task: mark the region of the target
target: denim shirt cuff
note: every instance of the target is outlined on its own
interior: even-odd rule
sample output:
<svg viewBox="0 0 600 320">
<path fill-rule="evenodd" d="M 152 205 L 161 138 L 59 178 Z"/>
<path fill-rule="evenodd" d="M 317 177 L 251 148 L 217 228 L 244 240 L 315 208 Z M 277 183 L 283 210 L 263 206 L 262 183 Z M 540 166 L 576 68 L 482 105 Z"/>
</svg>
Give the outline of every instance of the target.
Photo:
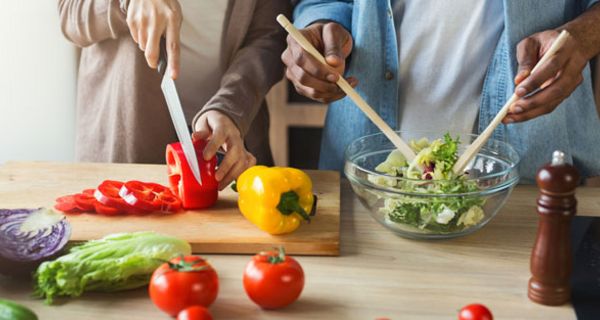
<svg viewBox="0 0 600 320">
<path fill-rule="evenodd" d="M 598 3 L 599 0 L 586 0 L 588 1 L 583 1 L 587 3 L 587 5 L 585 9 L 588 9 L 594 5 Z"/>
<path fill-rule="evenodd" d="M 345 3 L 341 3 L 337 4 L 319 5 L 306 6 L 296 9 L 295 14 L 294 25 L 298 28 L 304 28 L 315 22 L 324 20 L 336 22 L 344 27 L 349 32 L 351 32 L 352 6 Z"/>
</svg>

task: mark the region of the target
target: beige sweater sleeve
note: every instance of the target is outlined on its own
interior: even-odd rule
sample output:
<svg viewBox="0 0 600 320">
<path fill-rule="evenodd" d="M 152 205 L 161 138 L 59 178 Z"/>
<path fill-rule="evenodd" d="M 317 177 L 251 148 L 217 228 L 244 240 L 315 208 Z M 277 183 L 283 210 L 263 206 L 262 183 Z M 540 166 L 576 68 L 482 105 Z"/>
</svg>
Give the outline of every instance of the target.
<svg viewBox="0 0 600 320">
<path fill-rule="evenodd" d="M 66 38 L 78 46 L 85 47 L 107 39 L 115 39 L 124 33 L 128 32 L 125 11 L 129 0 L 58 0 L 58 8 L 62 31 Z"/>
<path fill-rule="evenodd" d="M 210 110 L 219 110 L 228 115 L 236 124 L 244 137 L 261 106 L 268 90 L 283 77 L 283 65 L 279 57 L 286 47 L 285 32 L 276 21 L 276 16 L 281 13 L 289 15 L 291 8 L 291 1 L 279 0 L 259 0 L 253 12 L 253 17 L 241 48 L 235 56 L 222 77 L 220 88 L 195 117 L 192 123 L 194 128 L 196 123 L 202 114 Z"/>
</svg>

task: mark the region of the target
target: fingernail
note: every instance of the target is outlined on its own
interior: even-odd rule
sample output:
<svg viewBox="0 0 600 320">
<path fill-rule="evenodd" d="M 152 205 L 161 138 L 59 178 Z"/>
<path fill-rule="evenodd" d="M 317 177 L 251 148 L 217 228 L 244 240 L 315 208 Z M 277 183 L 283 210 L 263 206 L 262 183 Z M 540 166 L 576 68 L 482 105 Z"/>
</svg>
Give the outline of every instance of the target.
<svg viewBox="0 0 600 320">
<path fill-rule="evenodd" d="M 517 88 L 515 92 L 517 95 L 518 96 L 523 96 L 527 94 L 527 90 L 525 88 L 521 87 Z"/>
<path fill-rule="evenodd" d="M 514 107 L 512 112 L 516 114 L 521 113 L 523 112 L 523 108 L 522 107 L 517 105 L 517 106 Z"/>
<path fill-rule="evenodd" d="M 328 74 L 326 78 L 327 78 L 328 81 L 332 82 L 336 82 L 337 78 L 336 77 L 334 74 Z"/>
</svg>

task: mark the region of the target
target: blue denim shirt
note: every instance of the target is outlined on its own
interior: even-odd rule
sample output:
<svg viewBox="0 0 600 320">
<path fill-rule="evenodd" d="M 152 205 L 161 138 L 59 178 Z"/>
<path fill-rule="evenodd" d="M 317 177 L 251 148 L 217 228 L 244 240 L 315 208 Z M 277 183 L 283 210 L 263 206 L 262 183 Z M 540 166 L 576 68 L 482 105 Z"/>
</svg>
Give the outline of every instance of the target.
<svg viewBox="0 0 600 320">
<path fill-rule="evenodd" d="M 392 128 L 398 128 L 398 51 L 395 26 L 389 0 L 364 0 L 346 1 L 304 0 L 299 2 L 294 13 L 294 24 L 301 28 L 319 20 L 330 20 L 339 23 L 353 34 L 354 46 L 346 73 L 359 79 L 358 91 Z M 518 152 L 521 157 L 519 169 L 523 182 L 534 182 L 536 170 L 549 161 L 553 150 L 563 150 L 585 177 L 600 175 L 600 121 L 595 107 L 589 67 L 584 70 L 584 81 L 561 105 L 550 114 L 522 123 L 498 126 L 493 138 L 509 142 Z M 504 0 L 505 27 L 487 71 L 483 87 L 479 116 L 479 131 L 483 130 L 489 123 L 514 91 L 513 79 L 517 68 L 515 53 L 517 44 L 524 38 L 537 32 L 555 28 L 576 17 L 599 0 Z M 322 137 L 319 167 L 323 169 L 343 170 L 344 150 L 351 141 L 358 137 L 378 131 L 348 97 L 330 104 Z M 423 19 L 427 19 L 427 12 L 423 12 Z"/>
</svg>

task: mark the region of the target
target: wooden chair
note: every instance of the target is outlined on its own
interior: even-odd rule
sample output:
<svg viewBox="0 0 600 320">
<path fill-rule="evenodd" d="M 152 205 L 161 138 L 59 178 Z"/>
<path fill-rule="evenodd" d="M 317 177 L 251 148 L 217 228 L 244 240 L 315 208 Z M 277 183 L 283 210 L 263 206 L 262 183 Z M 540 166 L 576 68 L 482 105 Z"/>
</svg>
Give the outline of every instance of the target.
<svg viewBox="0 0 600 320">
<path fill-rule="evenodd" d="M 288 95 L 288 81 L 284 79 L 272 88 L 266 97 L 270 115 L 270 142 L 275 164 L 279 166 L 287 166 L 289 163 L 289 137 L 288 135 L 290 127 L 313 127 L 322 128 L 324 124 L 327 105 L 316 103 L 310 103 L 290 102 Z M 314 143 L 321 143 L 319 141 Z"/>
</svg>

